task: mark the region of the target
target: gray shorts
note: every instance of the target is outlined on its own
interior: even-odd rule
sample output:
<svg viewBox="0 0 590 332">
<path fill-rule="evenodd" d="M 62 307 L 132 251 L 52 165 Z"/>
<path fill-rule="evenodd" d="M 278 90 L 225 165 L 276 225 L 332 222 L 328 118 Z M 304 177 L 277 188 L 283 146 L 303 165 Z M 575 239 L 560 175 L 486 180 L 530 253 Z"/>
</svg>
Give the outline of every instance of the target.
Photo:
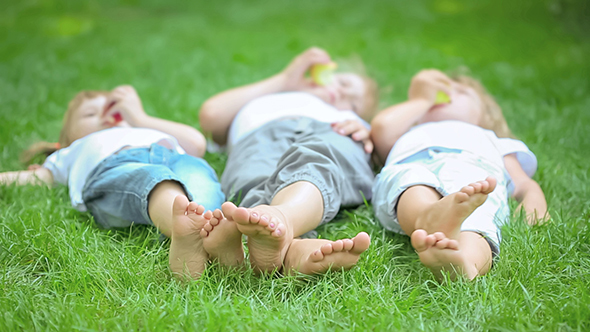
<svg viewBox="0 0 590 332">
<path fill-rule="evenodd" d="M 228 197 L 236 197 L 242 207 L 252 207 L 262 204 L 269 204 L 278 191 L 289 185 L 299 181 L 307 181 L 315 185 L 321 192 L 324 203 L 324 214 L 321 223 L 326 223 L 334 218 L 340 207 L 357 206 L 370 199 L 372 195 L 371 187 L 374 175 L 370 166 L 370 155 L 364 152 L 363 144 L 355 141 L 348 137 L 334 133 L 329 123 L 322 122 L 305 117 L 277 119 L 266 124 L 240 140 L 233 148 L 229 156 L 221 181 L 222 190 Z"/>
</svg>

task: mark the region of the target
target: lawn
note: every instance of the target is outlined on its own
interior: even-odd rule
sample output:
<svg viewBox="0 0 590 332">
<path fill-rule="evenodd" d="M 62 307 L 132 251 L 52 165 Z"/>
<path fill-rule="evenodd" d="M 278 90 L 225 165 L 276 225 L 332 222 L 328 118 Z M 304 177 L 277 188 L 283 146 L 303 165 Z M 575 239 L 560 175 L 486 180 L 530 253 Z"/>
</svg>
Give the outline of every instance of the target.
<svg viewBox="0 0 590 332">
<path fill-rule="evenodd" d="M 420 263 L 407 238 L 384 231 L 376 221 L 370 205 L 340 212 L 336 221 L 318 229 L 321 237 L 332 239 L 352 236 L 363 229 L 372 235 L 372 245 L 352 271 L 312 277 L 258 277 L 250 270 L 239 271 L 210 266 L 200 280 L 186 284 L 173 281 L 167 267 L 168 241 L 161 242 L 156 231 L 143 226 L 119 231 L 99 230 L 90 215 L 72 210 L 66 188 L 0 186 L 0 331 L 35 330 L 129 331 L 134 330 L 273 330 L 405 330 L 590 331 L 590 154 L 590 5 L 581 0 L 483 1 L 348 1 L 236 1 L 120 1 L 0 0 L 0 172 L 24 168 L 17 157 L 30 144 L 39 140 L 57 140 L 63 114 L 69 100 L 81 89 L 110 89 L 122 83 L 136 86 L 148 113 L 198 127 L 199 105 L 216 92 L 267 77 L 282 69 L 291 58 L 313 44 L 328 50 L 336 59 L 359 55 L 380 85 L 382 107 L 404 100 L 411 76 L 422 68 L 469 69 L 497 98 L 514 133 L 536 153 L 540 165 L 535 178 L 544 190 L 554 222 L 529 228 L 520 216 L 504 227 L 500 258 L 489 274 L 474 281 L 439 284 Z M 226 156 L 211 152 L 205 157 L 221 174 Z"/>
</svg>

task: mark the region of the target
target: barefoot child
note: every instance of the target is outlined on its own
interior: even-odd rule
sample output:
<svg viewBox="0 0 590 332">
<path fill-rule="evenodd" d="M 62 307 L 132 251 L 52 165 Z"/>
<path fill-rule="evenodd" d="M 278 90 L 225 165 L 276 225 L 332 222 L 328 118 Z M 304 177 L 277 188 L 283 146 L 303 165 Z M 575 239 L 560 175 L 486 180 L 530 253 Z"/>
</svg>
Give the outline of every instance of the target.
<svg viewBox="0 0 590 332">
<path fill-rule="evenodd" d="M 104 228 L 127 227 L 134 223 L 153 225 L 171 239 L 169 259 L 170 267 L 175 276 L 197 278 L 202 273 L 209 258 L 203 247 L 200 230 L 212 213 L 203 211 L 217 209 L 225 199 L 214 171 L 201 157 L 204 153 L 206 141 L 200 132 L 189 126 L 149 116 L 145 113 L 136 91 L 131 86 L 120 86 L 111 91 L 83 91 L 72 100 L 66 113 L 58 144 L 52 144 L 48 151 L 43 144 L 35 144 L 27 155 L 43 152 L 53 152 L 45 161 L 42 167 L 33 170 L 1 173 L 0 184 L 51 184 L 55 182 L 68 185 L 72 206 L 81 211 L 90 211 L 96 222 Z"/>
<path fill-rule="evenodd" d="M 372 122 L 372 136 L 378 156 L 386 164 L 374 183 L 373 206 L 377 217 L 386 229 L 411 235 L 411 242 L 421 260 L 440 280 L 447 271 L 454 280 L 458 274 L 470 279 L 485 274 L 490 269 L 493 256 L 499 252 L 500 233 L 499 228 L 509 217 L 508 194 L 517 199 L 524 210 L 530 223 L 546 216 L 547 209 L 544 195 L 538 184 L 531 179 L 537 167 L 536 157 L 522 142 L 509 138 L 511 134 L 499 107 L 478 82 L 468 77 L 450 78 L 438 70 L 426 70 L 417 74 L 411 81 L 408 101 L 393 106 L 379 113 Z M 451 97 L 449 103 L 434 103 L 441 92 Z"/>
<path fill-rule="evenodd" d="M 373 176 L 369 161 L 372 144 L 368 138 L 368 124 L 362 118 L 370 119 L 377 99 L 371 93 L 376 91 L 373 82 L 356 74 L 336 74 L 331 84 L 319 87 L 304 76 L 313 65 L 331 63 L 330 56 L 321 49 L 311 48 L 298 56 L 280 73 L 264 80 L 217 94 L 204 103 L 200 112 L 200 122 L 204 130 L 212 134 L 213 140 L 219 144 L 227 144 L 229 155 L 226 167 L 221 179 L 222 189 L 228 197 L 235 196 L 241 198 L 240 208 L 229 202 L 224 203 L 221 211 L 215 211 L 212 220 L 205 225 L 202 233 L 205 238 L 216 236 L 213 247 L 206 245 L 206 250 L 222 264 L 232 264 L 243 255 L 241 244 L 237 242 L 241 233 L 247 236 L 251 264 L 257 271 L 269 271 L 283 267 L 285 272 L 322 273 L 331 267 L 336 269 L 353 267 L 370 243 L 369 235 L 362 232 L 352 239 L 334 241 L 296 238 L 333 219 L 341 206 L 362 205 L 364 198 L 370 199 Z"/>
</svg>

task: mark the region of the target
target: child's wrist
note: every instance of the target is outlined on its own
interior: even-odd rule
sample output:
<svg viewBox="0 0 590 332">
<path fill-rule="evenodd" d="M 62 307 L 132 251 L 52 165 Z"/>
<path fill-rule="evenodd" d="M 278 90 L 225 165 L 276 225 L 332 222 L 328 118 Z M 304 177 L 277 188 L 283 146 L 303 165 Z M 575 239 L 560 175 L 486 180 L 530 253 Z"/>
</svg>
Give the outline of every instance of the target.
<svg viewBox="0 0 590 332">
<path fill-rule="evenodd" d="M 433 105 L 434 107 L 434 102 L 429 100 L 425 98 L 410 98 L 409 101 L 415 105 L 415 106 L 421 110 L 424 110 L 426 113 Z"/>
</svg>

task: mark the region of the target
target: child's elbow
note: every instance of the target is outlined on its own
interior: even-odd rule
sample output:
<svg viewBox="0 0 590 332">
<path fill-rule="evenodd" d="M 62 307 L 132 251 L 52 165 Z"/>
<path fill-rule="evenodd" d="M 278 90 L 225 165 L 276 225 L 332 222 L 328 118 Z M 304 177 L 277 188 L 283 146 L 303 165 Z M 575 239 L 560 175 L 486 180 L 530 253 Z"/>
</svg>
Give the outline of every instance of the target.
<svg viewBox="0 0 590 332">
<path fill-rule="evenodd" d="M 197 134 L 193 139 L 193 141 L 191 145 L 192 147 L 192 152 L 189 153 L 192 155 L 200 158 L 204 156 L 206 149 L 206 147 L 207 143 L 205 138 L 200 132 L 198 136 Z"/>
<path fill-rule="evenodd" d="M 213 131 L 215 123 L 215 107 L 211 101 L 206 101 L 202 106 L 199 112 L 199 122 L 201 127 L 203 131 L 211 133 Z"/>
</svg>

